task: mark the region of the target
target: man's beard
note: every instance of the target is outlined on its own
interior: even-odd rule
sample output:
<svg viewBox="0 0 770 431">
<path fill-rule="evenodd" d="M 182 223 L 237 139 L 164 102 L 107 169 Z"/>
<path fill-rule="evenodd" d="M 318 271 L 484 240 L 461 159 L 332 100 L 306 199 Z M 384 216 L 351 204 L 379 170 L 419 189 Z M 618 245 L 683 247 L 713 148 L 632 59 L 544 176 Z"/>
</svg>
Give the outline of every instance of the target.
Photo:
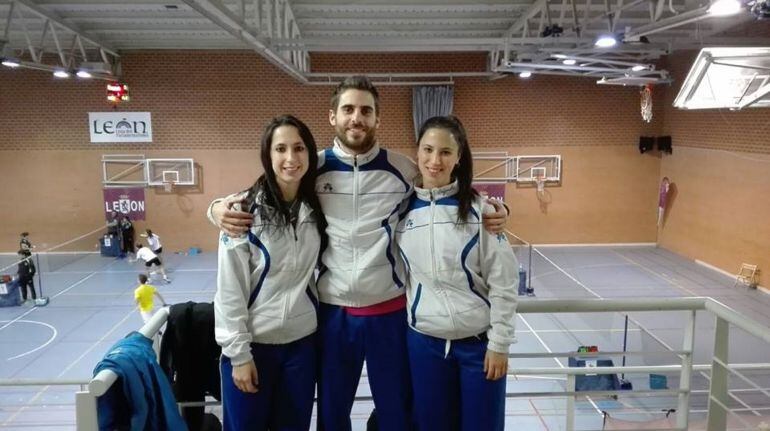
<svg viewBox="0 0 770 431">
<path fill-rule="evenodd" d="M 336 136 L 343 145 L 347 148 L 354 151 L 361 153 L 366 152 L 374 146 L 375 138 L 375 129 L 373 128 L 366 130 L 365 135 L 360 142 L 353 142 L 349 140 L 346 134 L 346 128 L 336 130 Z"/>
</svg>

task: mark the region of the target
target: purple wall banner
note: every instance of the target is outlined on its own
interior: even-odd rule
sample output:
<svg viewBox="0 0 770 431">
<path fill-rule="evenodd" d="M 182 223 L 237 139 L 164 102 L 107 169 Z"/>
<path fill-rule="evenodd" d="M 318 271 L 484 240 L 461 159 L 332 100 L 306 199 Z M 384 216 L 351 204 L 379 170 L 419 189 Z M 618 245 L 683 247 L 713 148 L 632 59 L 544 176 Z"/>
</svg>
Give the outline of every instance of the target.
<svg viewBox="0 0 770 431">
<path fill-rule="evenodd" d="M 505 202 L 505 193 L 506 183 L 479 182 L 473 182 L 472 187 L 477 190 L 480 194 L 485 195 L 485 193 L 488 197 L 498 199 Z"/>
<path fill-rule="evenodd" d="M 114 211 L 120 214 L 124 214 L 129 216 L 131 220 L 145 220 L 145 197 L 144 188 L 103 188 L 104 202 L 105 219 L 109 220 L 110 213 Z"/>
</svg>

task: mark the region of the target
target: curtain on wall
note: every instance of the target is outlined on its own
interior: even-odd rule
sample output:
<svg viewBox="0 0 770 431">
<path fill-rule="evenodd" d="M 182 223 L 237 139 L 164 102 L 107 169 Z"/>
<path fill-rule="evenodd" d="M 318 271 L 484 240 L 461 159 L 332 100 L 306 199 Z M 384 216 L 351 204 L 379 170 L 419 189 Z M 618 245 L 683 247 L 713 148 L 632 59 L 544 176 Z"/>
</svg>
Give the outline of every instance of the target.
<svg viewBox="0 0 770 431">
<path fill-rule="evenodd" d="M 413 88 L 413 120 L 416 140 L 420 128 L 425 121 L 434 116 L 440 116 L 452 114 L 453 104 L 453 86 L 418 86 Z"/>
</svg>

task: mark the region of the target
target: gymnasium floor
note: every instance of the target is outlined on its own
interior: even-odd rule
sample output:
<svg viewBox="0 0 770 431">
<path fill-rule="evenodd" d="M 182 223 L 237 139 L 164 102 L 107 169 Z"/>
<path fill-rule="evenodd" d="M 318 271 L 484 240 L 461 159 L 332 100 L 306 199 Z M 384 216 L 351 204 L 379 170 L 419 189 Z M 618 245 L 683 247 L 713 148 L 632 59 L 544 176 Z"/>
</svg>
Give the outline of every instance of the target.
<svg viewBox="0 0 770 431">
<path fill-rule="evenodd" d="M 0 307 L 0 379 L 89 379 L 93 368 L 110 345 L 130 331 L 141 326 L 141 318 L 133 304 L 133 291 L 141 265 L 88 253 L 44 275 L 44 294 L 52 299 L 48 307 Z M 724 275 L 654 246 L 606 247 L 541 247 L 532 251 L 532 285 L 538 298 L 604 298 L 709 296 L 770 328 L 770 294 L 732 287 L 733 281 Z M 625 316 L 615 313 L 594 313 L 590 314 L 518 315 L 517 325 L 518 342 L 511 352 L 573 351 L 580 345 L 597 345 L 603 351 L 622 351 Z M 42 386 L 38 387 L 0 387 L 0 430 L 74 430 L 74 387 Z M 627 365 L 676 364 L 676 356 L 665 351 L 680 348 L 686 312 L 666 313 L 631 313 L 628 334 L 628 351 L 660 352 L 652 356 L 628 356 Z M 216 253 L 188 256 L 165 253 L 172 284 L 156 283 L 169 303 L 188 301 L 212 301 L 216 282 Z M 578 401 L 577 429 L 602 429 L 601 409 L 615 417 L 634 419 L 661 417 L 660 409 L 676 408 L 675 397 L 621 397 L 617 400 L 603 397 Z M 507 407 L 507 428 L 521 430 L 563 430 L 565 401 L 561 398 L 508 398 Z M 731 378 L 731 388 L 739 389 L 732 405 L 750 410 L 745 414 L 770 416 L 770 371 L 747 373 L 754 385 L 765 391 L 751 390 L 753 385 Z M 730 335 L 730 363 L 768 362 L 770 347 L 733 328 Z M 710 364 L 714 318 L 699 311 L 697 322 L 695 364 Z M 520 377 L 509 376 L 508 392 L 561 391 L 564 387 L 564 378 Z M 566 366 L 567 358 L 514 359 L 513 366 Z M 372 404 L 362 400 L 353 406 L 354 430 L 363 430 Z M 692 397 L 692 418 L 701 418 L 706 407 L 706 396 L 695 392 Z M 648 388 L 648 376 L 627 376 L 638 390 Z M 695 372 L 693 390 L 707 389 L 707 378 Z M 0 268 L 12 262 L 15 256 L 0 256 Z M 369 396 L 365 377 L 359 389 L 359 396 Z M 669 387 L 677 388 L 676 376 L 668 376 Z M 526 264 L 528 254 L 526 248 L 517 252 Z M 613 356 L 616 365 L 622 359 Z"/>
</svg>

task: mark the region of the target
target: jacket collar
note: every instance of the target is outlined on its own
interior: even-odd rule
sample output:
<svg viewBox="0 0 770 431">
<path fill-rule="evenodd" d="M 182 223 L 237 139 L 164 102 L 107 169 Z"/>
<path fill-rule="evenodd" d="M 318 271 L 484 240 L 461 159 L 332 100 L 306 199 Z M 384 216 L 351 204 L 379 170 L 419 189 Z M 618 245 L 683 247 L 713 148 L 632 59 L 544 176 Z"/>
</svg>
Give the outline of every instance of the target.
<svg viewBox="0 0 770 431">
<path fill-rule="evenodd" d="M 348 153 L 347 151 L 341 143 L 335 136 L 334 140 L 332 150 L 336 157 L 345 164 L 352 165 L 356 164 L 360 166 L 361 165 L 369 162 L 375 158 L 381 150 L 377 141 L 370 150 L 365 153 L 356 155 Z"/>
<path fill-rule="evenodd" d="M 427 189 L 420 187 L 415 187 L 415 192 L 417 197 L 422 200 L 426 201 L 437 200 L 455 195 L 459 191 L 459 187 L 456 180 L 451 183 L 442 187 L 437 188 Z"/>
<path fill-rule="evenodd" d="M 300 208 L 298 214 L 298 225 L 304 221 L 308 217 L 313 213 L 313 209 L 305 202 L 303 200 L 300 204 Z M 258 205 L 262 205 L 267 207 L 274 211 L 273 207 L 266 204 L 263 200 L 264 192 L 259 192 L 256 197 L 255 201 Z M 256 207 L 253 207 L 252 213 L 256 214 Z"/>
</svg>

